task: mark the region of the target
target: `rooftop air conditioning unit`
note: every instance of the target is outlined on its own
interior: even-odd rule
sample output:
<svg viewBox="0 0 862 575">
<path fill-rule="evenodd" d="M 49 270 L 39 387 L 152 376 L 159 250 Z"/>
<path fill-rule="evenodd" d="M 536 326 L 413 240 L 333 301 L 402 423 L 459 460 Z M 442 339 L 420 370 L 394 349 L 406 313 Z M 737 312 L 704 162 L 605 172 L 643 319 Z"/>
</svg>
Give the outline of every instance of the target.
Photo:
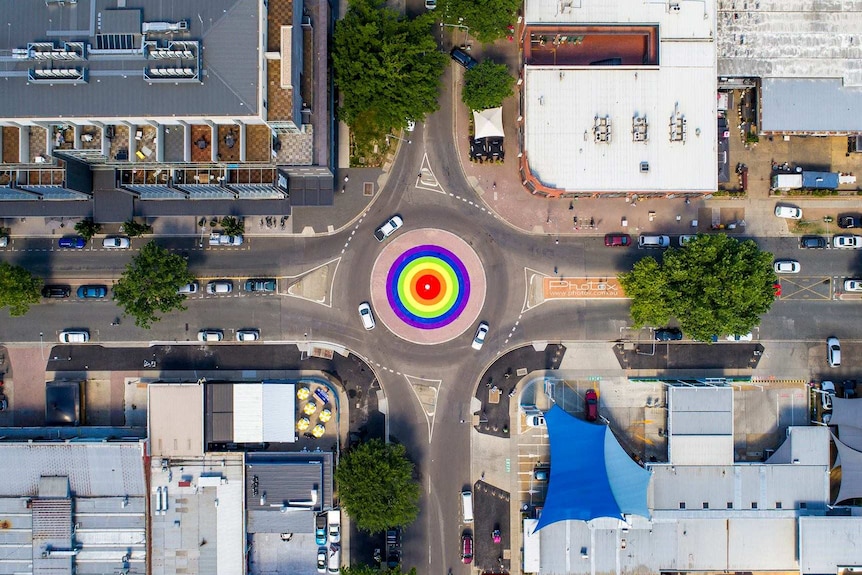
<svg viewBox="0 0 862 575">
<path fill-rule="evenodd" d="M 645 161 L 640 163 L 640 172 L 643 173 L 648 173 L 649 171 L 649 163 Z"/>
</svg>

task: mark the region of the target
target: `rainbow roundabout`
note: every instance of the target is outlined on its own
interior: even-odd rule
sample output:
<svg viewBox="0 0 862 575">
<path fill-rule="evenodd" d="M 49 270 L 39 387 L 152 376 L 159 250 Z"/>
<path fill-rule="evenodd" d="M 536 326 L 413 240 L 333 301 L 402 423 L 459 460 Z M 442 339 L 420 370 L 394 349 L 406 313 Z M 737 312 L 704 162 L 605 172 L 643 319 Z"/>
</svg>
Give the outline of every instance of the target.
<svg viewBox="0 0 862 575">
<path fill-rule="evenodd" d="M 449 341 L 462 334 L 476 322 L 485 298 L 485 274 L 479 258 L 468 244 L 453 234 L 441 230 L 419 229 L 396 235 L 378 256 L 372 271 L 371 294 L 375 314 L 393 333 L 411 342 L 430 345 Z"/>
</svg>

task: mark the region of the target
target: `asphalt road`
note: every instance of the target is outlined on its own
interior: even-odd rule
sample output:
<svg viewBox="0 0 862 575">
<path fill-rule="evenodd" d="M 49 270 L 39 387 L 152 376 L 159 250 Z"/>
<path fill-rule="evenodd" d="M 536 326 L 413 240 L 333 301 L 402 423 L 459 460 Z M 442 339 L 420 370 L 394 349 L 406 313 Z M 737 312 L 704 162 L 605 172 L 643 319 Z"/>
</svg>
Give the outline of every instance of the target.
<svg viewBox="0 0 862 575">
<path fill-rule="evenodd" d="M 525 295 L 525 268 L 571 276 L 611 276 L 630 267 L 639 257 L 655 254 L 644 250 L 604 248 L 602 238 L 526 236 L 475 206 L 449 195 L 462 196 L 481 206 L 481 201 L 464 181 L 452 135 L 452 66 L 444 77 L 439 110 L 411 134 L 412 144 L 403 144 L 386 185 L 359 224 L 330 236 L 311 238 L 251 238 L 238 249 L 200 249 L 197 238 L 157 238 L 163 246 L 188 255 L 191 271 L 201 278 L 295 275 L 341 256 L 334 284 L 331 308 L 291 297 L 246 295 L 238 291 L 226 297 L 205 296 L 190 299 L 186 311 L 169 316 L 147 331 L 136 328 L 129 319 L 110 325 L 120 313 L 111 301 L 54 301 L 33 307 L 25 317 L 4 319 L 0 326 L 0 342 L 55 342 L 59 331 L 70 327 L 89 328 L 95 343 L 120 346 L 195 340 L 198 329 L 221 328 L 232 339 L 234 329 L 259 327 L 265 342 L 330 341 L 350 349 L 373 365 L 390 404 L 390 434 L 408 447 L 423 486 L 420 517 L 404 536 L 404 566 L 417 566 L 420 573 L 470 572 L 459 560 L 458 493 L 470 483 L 470 451 L 469 428 L 470 400 L 480 376 L 498 355 L 533 341 L 616 340 L 628 320 L 628 304 L 623 301 L 549 302 L 522 314 Z M 483 263 L 489 288 L 481 315 L 492 327 L 482 352 L 470 350 L 471 329 L 452 341 L 436 346 L 411 345 L 399 339 L 380 325 L 372 333 L 363 330 L 355 308 L 370 297 L 370 271 L 381 247 L 372 235 L 374 229 L 394 212 L 403 215 L 406 229 L 426 227 L 450 230 L 471 245 Z M 16 239 L 13 250 L 0 251 L 0 259 L 24 266 L 51 281 L 70 283 L 112 282 L 135 251 L 57 250 L 48 239 Z M 777 301 L 760 328 L 760 340 L 794 339 L 819 340 L 831 335 L 853 340 L 862 314 L 862 301 L 841 301 L 813 297 Z M 760 238 L 757 242 L 780 258 L 799 259 L 803 273 L 786 281 L 834 282 L 844 277 L 862 276 L 862 251 L 800 250 L 794 238 Z M 414 185 L 425 155 L 446 194 L 418 189 Z M 422 409 L 410 381 L 421 381 L 437 387 L 437 402 L 430 410 Z"/>
</svg>

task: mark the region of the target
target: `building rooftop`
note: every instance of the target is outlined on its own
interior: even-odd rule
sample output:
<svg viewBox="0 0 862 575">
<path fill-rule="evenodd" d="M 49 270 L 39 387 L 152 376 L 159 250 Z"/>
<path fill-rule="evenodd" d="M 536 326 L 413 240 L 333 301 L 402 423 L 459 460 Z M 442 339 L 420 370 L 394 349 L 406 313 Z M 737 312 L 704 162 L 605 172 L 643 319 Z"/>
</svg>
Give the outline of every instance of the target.
<svg viewBox="0 0 862 575">
<path fill-rule="evenodd" d="M 667 389 L 669 406 L 668 425 L 669 436 L 668 447 L 670 464 L 678 465 L 731 465 L 734 459 L 733 416 L 733 387 L 690 387 L 672 386 Z"/>
<path fill-rule="evenodd" d="M 204 386 L 196 383 L 186 384 L 151 384 L 147 386 L 150 448 L 153 457 L 194 457 L 203 455 L 203 394 Z"/>
<path fill-rule="evenodd" d="M 800 571 L 803 575 L 841 572 L 843 567 L 859 567 L 862 554 L 862 517 L 830 516 L 828 517 L 802 517 L 799 521 L 799 534 L 800 540 L 799 553 Z"/>
<path fill-rule="evenodd" d="M 762 80 L 760 129 L 765 132 L 791 133 L 796 132 L 835 133 L 849 133 L 862 132 L 862 117 L 858 112 L 862 107 L 862 87 L 847 87 L 840 78 L 826 79 L 798 78 L 768 78 Z"/>
<path fill-rule="evenodd" d="M 261 0 L 191 0 L 181 3 L 152 0 L 130 0 L 118 3 L 111 0 L 80 0 L 76 3 L 16 2 L 7 4 L 7 18 L 14 23 L 0 39 L 0 98 L 4 103 L 2 115 L 7 118 L 38 119 L 112 118 L 149 120 L 154 118 L 193 117 L 207 118 L 260 116 L 263 86 L 261 68 L 264 12 Z"/>
</svg>

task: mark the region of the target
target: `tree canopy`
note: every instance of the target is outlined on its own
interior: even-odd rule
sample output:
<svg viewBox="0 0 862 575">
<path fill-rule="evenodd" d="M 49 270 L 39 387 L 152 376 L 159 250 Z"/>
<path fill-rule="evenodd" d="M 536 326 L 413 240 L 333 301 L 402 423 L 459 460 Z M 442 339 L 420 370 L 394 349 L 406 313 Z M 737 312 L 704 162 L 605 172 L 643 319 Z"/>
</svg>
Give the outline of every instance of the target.
<svg viewBox="0 0 862 575">
<path fill-rule="evenodd" d="M 88 242 L 92 237 L 101 232 L 101 225 L 94 222 L 92 219 L 87 218 L 79 221 L 74 225 L 74 230 Z"/>
<path fill-rule="evenodd" d="M 406 526 L 415 520 L 418 513 L 419 485 L 413 478 L 414 465 L 406 458 L 406 450 L 402 445 L 388 444 L 375 439 L 352 448 L 342 457 L 335 474 L 340 502 L 359 530 L 371 533 L 381 532 L 390 528 Z"/>
<path fill-rule="evenodd" d="M 517 13 L 523 4 L 518 0 L 438 0 L 438 6 L 434 13 L 446 23 L 469 28 L 469 34 L 482 43 L 490 43 L 503 37 L 509 33 L 509 27 L 515 23 Z"/>
<path fill-rule="evenodd" d="M 348 10 L 344 18 L 336 23 L 332 51 L 334 81 L 342 97 L 342 103 L 338 113 L 340 118 L 353 128 L 358 120 L 370 125 L 381 135 L 393 129 L 405 127 L 409 118 L 420 122 L 429 113 L 437 109 L 439 79 L 446 63 L 446 56 L 440 52 L 432 32 L 433 19 L 428 13 L 411 20 L 402 18 L 397 12 L 385 6 L 385 0 L 350 0 Z"/>
<path fill-rule="evenodd" d="M 379 566 L 374 566 L 363 564 L 355 564 L 348 566 L 344 566 L 341 570 L 342 575 L 416 575 L 416 568 L 411 568 L 408 572 L 404 572 L 400 566 L 390 568 L 385 565 Z"/>
<path fill-rule="evenodd" d="M 10 316 L 22 316 L 29 310 L 30 305 L 38 303 L 40 299 L 40 290 L 42 286 L 42 280 L 33 276 L 29 271 L 22 267 L 4 262 L 0 262 L 0 307 L 8 307 Z"/>
<path fill-rule="evenodd" d="M 745 334 L 760 323 L 760 316 L 769 310 L 774 300 L 774 285 L 776 277 L 772 267 L 773 254 L 760 250 L 752 240 L 741 241 L 723 234 L 699 235 L 680 249 L 671 249 L 665 252 L 660 263 L 649 256 L 637 262 L 631 272 L 620 274 L 620 280 L 627 296 L 632 298 L 630 314 L 636 327 L 647 325 L 664 326 L 672 317 L 676 318 L 683 332 L 699 341 L 710 341 L 713 336 Z"/>
<path fill-rule="evenodd" d="M 464 76 L 464 85 L 462 91 L 462 101 L 472 110 L 482 110 L 501 106 L 504 100 L 513 94 L 514 77 L 510 75 L 506 66 L 502 64 L 496 64 L 490 60 L 484 60 L 471 70 L 467 70 Z"/>
<path fill-rule="evenodd" d="M 161 320 L 157 313 L 166 313 L 176 310 L 185 310 L 183 303 L 187 296 L 176 293 L 180 287 L 194 280 L 194 276 L 189 273 L 186 260 L 178 254 L 174 254 L 152 242 L 148 242 L 130 262 L 114 287 L 114 298 L 124 309 L 124 313 L 135 318 L 135 325 L 148 329 L 152 323 Z"/>
</svg>

